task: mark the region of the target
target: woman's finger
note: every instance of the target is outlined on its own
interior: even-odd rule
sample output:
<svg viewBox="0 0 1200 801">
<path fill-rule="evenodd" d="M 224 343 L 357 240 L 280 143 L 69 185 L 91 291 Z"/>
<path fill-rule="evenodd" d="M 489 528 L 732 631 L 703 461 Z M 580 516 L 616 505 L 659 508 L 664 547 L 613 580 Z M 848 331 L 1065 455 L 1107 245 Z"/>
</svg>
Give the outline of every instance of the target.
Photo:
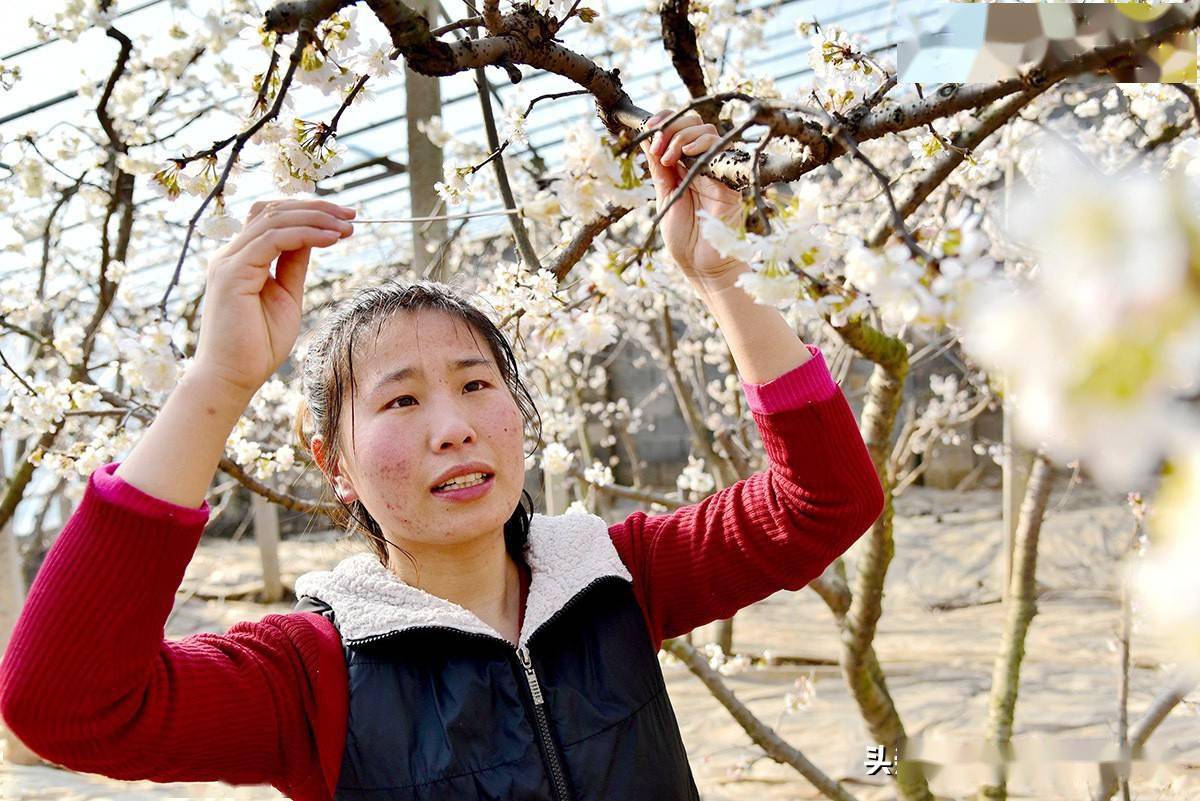
<svg viewBox="0 0 1200 801">
<path fill-rule="evenodd" d="M 691 142 L 682 147 L 682 153 L 686 155 L 697 155 L 705 152 L 721 139 L 718 135 L 711 133 L 701 135 Z"/>
<path fill-rule="evenodd" d="M 321 200 L 281 198 L 267 201 L 257 201 L 252 204 L 246 218 L 247 224 L 266 211 L 296 209 L 307 209 L 325 212 L 343 219 L 351 219 L 354 215 L 354 210 L 328 201 Z"/>
<path fill-rule="evenodd" d="M 704 124 L 698 113 L 693 110 L 689 111 L 662 128 L 652 140 L 651 151 L 652 155 L 661 155 L 665 150 L 667 145 L 674 136 L 685 129 L 696 126 L 703 126 Z"/>
<path fill-rule="evenodd" d="M 683 148 L 692 143 L 701 137 L 710 136 L 707 127 L 703 125 L 697 125 L 683 129 L 672 137 L 665 151 L 661 156 L 661 160 L 664 165 L 669 166 L 676 163 L 683 153 Z"/>
<path fill-rule="evenodd" d="M 341 232 L 329 228 L 305 226 L 283 228 L 273 228 L 262 233 L 246 245 L 236 256 L 236 261 L 262 267 L 269 267 L 282 253 L 302 248 L 327 247 L 342 239 Z"/>
<path fill-rule="evenodd" d="M 224 254 L 227 257 L 237 256 L 253 241 L 269 230 L 288 227 L 309 227 L 330 229 L 342 235 L 349 235 L 353 230 L 353 226 L 344 219 L 317 209 L 276 207 L 263 210 L 239 235 L 226 246 Z"/>
<path fill-rule="evenodd" d="M 649 143 L 653 141 L 655 135 L 657 135 L 656 126 L 659 124 L 673 113 L 671 110 L 661 110 L 651 115 L 643 124 L 642 131 L 654 131 L 654 133 L 643 142 Z"/>
</svg>

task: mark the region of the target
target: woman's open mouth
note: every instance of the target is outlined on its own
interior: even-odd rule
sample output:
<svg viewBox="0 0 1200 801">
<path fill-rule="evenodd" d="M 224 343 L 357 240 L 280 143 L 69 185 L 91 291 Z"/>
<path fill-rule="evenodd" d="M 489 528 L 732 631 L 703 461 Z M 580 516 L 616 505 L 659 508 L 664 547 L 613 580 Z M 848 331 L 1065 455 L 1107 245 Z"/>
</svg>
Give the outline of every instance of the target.
<svg viewBox="0 0 1200 801">
<path fill-rule="evenodd" d="M 473 500 L 487 493 L 494 486 L 494 474 L 488 473 L 476 473 L 459 477 L 430 491 L 435 495 L 450 500 L 462 501 Z"/>
</svg>

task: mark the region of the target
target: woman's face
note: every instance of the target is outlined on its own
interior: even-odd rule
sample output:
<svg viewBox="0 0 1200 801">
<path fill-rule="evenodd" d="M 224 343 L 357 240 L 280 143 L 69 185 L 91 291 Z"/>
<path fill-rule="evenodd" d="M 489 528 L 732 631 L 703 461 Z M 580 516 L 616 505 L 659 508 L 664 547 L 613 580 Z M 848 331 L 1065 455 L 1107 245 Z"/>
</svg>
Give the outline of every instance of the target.
<svg viewBox="0 0 1200 801">
<path fill-rule="evenodd" d="M 440 311 L 399 312 L 385 323 L 376 342 L 363 342 L 354 361 L 356 386 L 352 432 L 349 404 L 343 406 L 341 426 L 342 458 L 332 479 L 345 503 L 360 499 L 388 539 L 419 555 L 422 546 L 455 546 L 483 536 L 503 536 L 503 527 L 517 506 L 524 484 L 523 419 L 484 338 L 465 320 Z M 469 462 L 482 463 L 491 475 L 479 496 L 464 498 L 432 491 L 447 471 Z"/>
</svg>

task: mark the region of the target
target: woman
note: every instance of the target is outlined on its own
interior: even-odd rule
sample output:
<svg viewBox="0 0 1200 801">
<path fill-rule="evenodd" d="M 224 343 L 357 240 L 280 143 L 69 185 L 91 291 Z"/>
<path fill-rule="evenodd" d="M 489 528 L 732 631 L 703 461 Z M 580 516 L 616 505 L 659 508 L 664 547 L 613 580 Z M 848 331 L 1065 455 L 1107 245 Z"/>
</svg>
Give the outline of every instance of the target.
<svg viewBox="0 0 1200 801">
<path fill-rule="evenodd" d="M 163 624 L 210 512 L 205 497 L 229 433 L 252 397 L 288 355 L 297 336 L 309 252 L 351 235 L 353 211 L 315 200 L 255 204 L 243 233 L 213 258 L 196 358 L 128 459 L 96 469 L 78 508 L 46 556 L 0 667 L 0 709 L 12 730 L 35 751 L 68 767 L 119 778 L 269 784 L 295 799 L 517 799 L 662 801 L 698 798 L 656 658 L 660 643 L 783 589 L 800 589 L 859 537 L 881 512 L 882 490 L 852 414 L 816 348 L 802 345 L 776 309 L 755 304 L 734 282 L 747 265 L 723 259 L 699 236 L 695 213 L 703 208 L 727 220 L 740 213 L 739 193 L 702 177 L 661 222 L 667 251 L 706 304 L 729 343 L 771 467 L 692 505 L 653 518 L 638 512 L 611 526 L 591 515 L 534 516 L 520 505 L 524 476 L 523 429 L 537 424 L 504 336 L 462 297 L 440 284 L 382 285 L 359 293 L 329 313 L 306 357 L 299 434 L 372 550 L 297 580 L 300 611 L 236 624 L 226 633 L 163 640 Z M 683 178 L 679 157 L 700 153 L 717 141 L 715 129 L 688 113 L 644 145 L 660 204 Z"/>
</svg>

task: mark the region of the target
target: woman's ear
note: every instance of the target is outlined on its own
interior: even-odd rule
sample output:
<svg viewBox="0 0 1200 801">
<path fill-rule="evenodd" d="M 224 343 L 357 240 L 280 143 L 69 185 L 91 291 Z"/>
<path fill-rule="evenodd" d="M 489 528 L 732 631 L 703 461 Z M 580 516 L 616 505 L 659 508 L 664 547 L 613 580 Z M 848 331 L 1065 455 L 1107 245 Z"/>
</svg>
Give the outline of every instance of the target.
<svg viewBox="0 0 1200 801">
<path fill-rule="evenodd" d="M 342 502 L 348 504 L 358 499 L 358 497 L 352 485 L 347 478 L 339 473 L 334 478 L 335 493 Z"/>
<path fill-rule="evenodd" d="M 316 435 L 311 439 L 311 444 L 314 460 L 322 472 L 333 485 L 335 493 L 342 502 L 348 504 L 353 502 L 358 497 L 349 479 L 345 476 L 340 463 L 335 468 L 332 475 L 327 469 L 327 455 L 324 448 L 324 441 L 320 435 Z"/>
</svg>

